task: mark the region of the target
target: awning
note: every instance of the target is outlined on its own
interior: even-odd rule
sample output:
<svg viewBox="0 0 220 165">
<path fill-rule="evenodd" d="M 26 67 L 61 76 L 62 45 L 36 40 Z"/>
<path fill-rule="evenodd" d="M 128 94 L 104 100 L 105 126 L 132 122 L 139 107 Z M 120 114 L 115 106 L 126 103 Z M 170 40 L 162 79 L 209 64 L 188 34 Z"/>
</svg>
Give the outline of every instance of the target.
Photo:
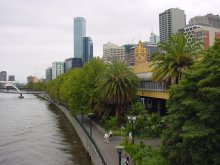
<svg viewBox="0 0 220 165">
<path fill-rule="evenodd" d="M 145 73 L 138 73 L 136 74 L 139 79 L 141 80 L 148 81 L 152 81 L 152 72 L 149 72 Z"/>
</svg>

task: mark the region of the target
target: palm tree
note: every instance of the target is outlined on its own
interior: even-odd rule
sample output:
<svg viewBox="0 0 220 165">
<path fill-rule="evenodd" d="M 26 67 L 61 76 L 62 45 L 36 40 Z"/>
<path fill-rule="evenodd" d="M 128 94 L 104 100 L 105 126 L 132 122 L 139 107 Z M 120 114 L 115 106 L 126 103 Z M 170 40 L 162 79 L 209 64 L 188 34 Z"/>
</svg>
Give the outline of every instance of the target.
<svg viewBox="0 0 220 165">
<path fill-rule="evenodd" d="M 109 64 L 107 70 L 101 74 L 98 80 L 98 84 L 97 88 L 100 94 L 100 96 L 101 100 L 105 102 L 105 104 L 107 104 L 114 107 L 115 108 L 115 112 L 118 123 L 116 124 L 119 124 L 121 117 L 121 112 L 123 112 L 125 106 L 132 102 L 136 94 L 138 87 L 139 80 L 137 77 L 124 63 L 115 61 L 111 64 Z"/>
<path fill-rule="evenodd" d="M 153 79 L 156 81 L 164 81 L 165 83 L 165 88 L 172 84 L 178 83 L 181 79 L 183 76 L 186 70 L 190 68 L 194 62 L 198 59 L 198 55 L 201 53 L 202 47 L 201 49 L 201 45 L 199 42 L 195 42 L 193 41 L 188 43 L 187 41 L 187 37 L 183 34 L 172 34 L 170 38 L 169 42 L 160 42 L 158 46 L 160 50 L 160 52 L 153 57 L 151 66 L 153 67 Z"/>
</svg>

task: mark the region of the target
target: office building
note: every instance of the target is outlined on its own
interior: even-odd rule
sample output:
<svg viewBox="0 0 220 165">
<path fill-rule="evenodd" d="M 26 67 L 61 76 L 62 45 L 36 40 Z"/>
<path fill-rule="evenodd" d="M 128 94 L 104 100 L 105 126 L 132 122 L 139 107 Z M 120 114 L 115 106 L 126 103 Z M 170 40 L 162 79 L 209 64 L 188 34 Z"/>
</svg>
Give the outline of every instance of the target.
<svg viewBox="0 0 220 165">
<path fill-rule="evenodd" d="M 83 37 L 86 37 L 86 20 L 84 18 L 80 17 L 76 17 L 75 19 L 74 17 L 74 57 L 77 58 L 83 58 Z"/>
<path fill-rule="evenodd" d="M 82 57 L 83 63 L 85 63 L 92 59 L 93 57 L 93 45 L 92 38 L 90 37 L 83 37 L 83 59 Z"/>
<path fill-rule="evenodd" d="M 54 79 L 58 76 L 64 73 L 64 63 L 62 62 L 53 62 L 52 65 L 52 79 Z"/>
<path fill-rule="evenodd" d="M 176 8 L 171 8 L 159 14 L 159 22 L 160 40 L 161 42 L 165 42 L 169 41 L 169 37 L 174 33 L 178 33 L 178 30 L 184 28 L 186 25 L 186 20 L 184 10 L 183 10 Z"/>
<path fill-rule="evenodd" d="M 7 81 L 7 72 L 5 71 L 1 71 L 0 74 L 0 81 Z"/>
<path fill-rule="evenodd" d="M 216 28 L 220 28 L 220 19 L 219 15 L 208 14 L 204 16 L 197 16 L 190 19 L 189 24 L 190 25 L 200 24 L 201 25 L 208 26 Z"/>
<path fill-rule="evenodd" d="M 179 30 L 179 33 L 184 33 L 187 37 L 188 38 L 187 41 L 189 43 L 193 41 L 195 41 L 199 42 L 203 44 L 203 48 L 206 50 L 211 46 L 214 44 L 216 38 L 220 38 L 220 29 L 211 27 L 206 25 L 195 24 L 193 25 L 188 25 L 188 26 L 184 28 Z"/>
<path fill-rule="evenodd" d="M 83 64 L 82 58 L 69 58 L 65 60 L 64 63 L 64 73 L 68 72 L 70 69 L 79 68 L 80 68 L 84 65 Z"/>
<path fill-rule="evenodd" d="M 48 67 L 46 70 L 46 80 L 47 82 L 51 80 L 52 80 L 52 67 Z"/>
<path fill-rule="evenodd" d="M 103 45 L 103 58 L 106 63 L 108 63 L 114 61 L 124 61 L 125 57 L 125 48 L 123 46 L 119 46 L 116 44 L 109 42 Z"/>
<path fill-rule="evenodd" d="M 9 75 L 8 77 L 8 81 L 15 81 L 15 76 L 13 75 Z"/>
</svg>

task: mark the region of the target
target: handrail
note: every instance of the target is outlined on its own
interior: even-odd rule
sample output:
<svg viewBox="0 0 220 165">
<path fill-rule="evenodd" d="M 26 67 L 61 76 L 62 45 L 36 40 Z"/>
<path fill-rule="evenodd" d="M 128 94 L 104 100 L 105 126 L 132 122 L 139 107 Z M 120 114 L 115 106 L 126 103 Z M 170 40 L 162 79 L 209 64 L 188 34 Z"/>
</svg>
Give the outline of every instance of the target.
<svg viewBox="0 0 220 165">
<path fill-rule="evenodd" d="M 107 165 L 107 163 L 100 151 L 98 147 L 93 139 L 89 134 L 88 132 L 79 120 L 76 116 L 73 116 L 83 130 L 86 134 L 91 142 L 95 148 L 97 152 L 99 157 L 101 160 L 103 165 Z"/>
</svg>

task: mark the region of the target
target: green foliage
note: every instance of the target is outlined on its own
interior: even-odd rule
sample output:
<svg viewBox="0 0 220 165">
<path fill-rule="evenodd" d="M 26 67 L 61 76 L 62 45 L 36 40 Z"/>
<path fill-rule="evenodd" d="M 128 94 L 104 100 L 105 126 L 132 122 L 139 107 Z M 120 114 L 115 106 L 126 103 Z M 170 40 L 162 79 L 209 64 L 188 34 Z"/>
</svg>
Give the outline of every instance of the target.
<svg viewBox="0 0 220 165">
<path fill-rule="evenodd" d="M 119 125 L 121 118 L 121 114 L 124 110 L 125 105 L 130 104 L 133 100 L 136 94 L 138 86 L 139 81 L 137 77 L 124 63 L 115 61 L 113 63 L 108 65 L 108 67 L 105 72 L 102 73 L 99 77 L 97 84 L 97 92 L 99 93 L 100 97 L 99 97 L 101 101 L 105 104 L 113 106 L 116 112 L 116 117 L 118 121 L 117 123 L 119 127 Z"/>
<path fill-rule="evenodd" d="M 95 105 L 99 103 L 99 101 L 97 98 L 98 94 L 95 89 L 97 85 L 96 82 L 97 77 L 105 70 L 106 66 L 101 60 L 97 59 L 94 58 L 94 59 L 84 65 L 83 68 L 73 69 L 64 74 L 63 74 L 59 76 L 55 79 L 48 82 L 46 89 L 47 92 L 52 99 L 59 103 L 61 103 L 68 107 L 71 112 L 73 115 L 80 114 L 84 113 L 85 114 L 94 110 L 95 109 Z"/>
<path fill-rule="evenodd" d="M 134 125 L 134 130 L 135 136 L 148 137 L 160 137 L 161 134 L 164 128 L 164 123 L 162 122 L 162 118 L 159 114 L 155 113 L 149 113 L 144 107 L 141 103 L 137 102 L 130 107 L 127 113 L 129 115 L 133 115 L 137 117 L 136 121 Z M 128 123 L 126 127 L 126 129 L 127 133 L 131 131 L 131 124 Z"/>
<path fill-rule="evenodd" d="M 126 138 L 122 144 L 124 147 L 125 145 L 125 150 L 130 156 L 135 163 L 139 165 L 170 165 L 169 161 L 164 158 L 166 157 L 163 157 L 159 148 L 152 148 L 151 146 L 147 146 L 142 142 L 139 143 L 141 144 L 133 144 L 128 141 Z"/>
<path fill-rule="evenodd" d="M 167 156 L 173 165 L 184 165 L 188 164 L 197 165 L 220 165 L 220 159 L 220 113 L 219 109 L 220 105 L 220 45 L 220 39 L 218 39 L 213 47 L 211 47 L 205 55 L 204 58 L 199 60 L 193 67 L 191 71 L 187 73 L 185 78 L 177 85 L 172 86 L 169 92 L 170 94 L 170 98 L 167 103 L 169 115 L 166 118 L 167 126 L 162 137 L 162 150 L 165 156 Z"/>
<path fill-rule="evenodd" d="M 201 48 L 201 44 L 198 42 L 194 43 L 196 42 L 193 41 L 189 43 L 187 41 L 187 37 L 183 34 L 172 34 L 169 42 L 163 42 L 159 43 L 158 47 L 161 49 L 161 52 L 157 54 L 152 58 L 153 74 L 153 79 L 156 81 L 164 81 L 167 88 L 170 84 L 174 84 L 177 83 L 182 79 L 184 75 L 186 70 L 190 68 L 198 57 L 202 49 Z"/>
<path fill-rule="evenodd" d="M 116 125 L 117 119 L 118 118 L 114 117 L 110 116 L 112 117 L 106 118 L 107 117 L 103 118 L 104 126 L 105 130 L 108 130 L 106 131 L 111 130 L 115 130 L 116 129 Z"/>
<path fill-rule="evenodd" d="M 40 82 L 35 82 L 37 83 L 31 82 L 30 82 L 26 85 L 25 89 L 26 88 L 36 91 L 44 91 L 46 87 L 46 83 Z"/>
</svg>

